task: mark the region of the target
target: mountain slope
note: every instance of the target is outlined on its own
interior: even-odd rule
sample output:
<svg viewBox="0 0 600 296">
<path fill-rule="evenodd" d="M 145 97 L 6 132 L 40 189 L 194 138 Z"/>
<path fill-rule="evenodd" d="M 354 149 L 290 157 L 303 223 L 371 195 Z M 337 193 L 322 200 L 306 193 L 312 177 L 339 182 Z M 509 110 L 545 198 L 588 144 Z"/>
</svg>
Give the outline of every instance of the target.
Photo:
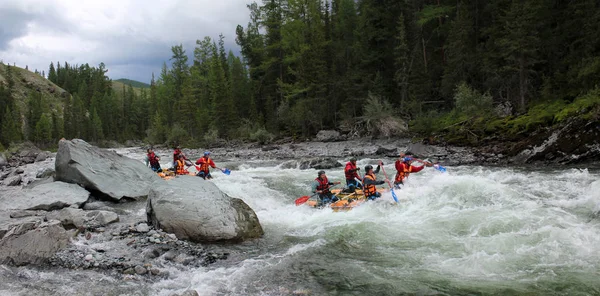
<svg viewBox="0 0 600 296">
<path fill-rule="evenodd" d="M 123 78 L 120 78 L 122 79 L 112 80 L 114 81 L 122 83 L 126 85 L 130 85 L 135 88 L 150 88 L 150 86 L 149 84 L 134 80 L 127 79 Z"/>
<path fill-rule="evenodd" d="M 9 70 L 7 65 L 0 63 L 0 83 L 2 83 L 6 86 L 8 86 L 8 76 L 7 72 L 10 71 L 14 82 L 12 95 L 22 115 L 26 113 L 27 98 L 31 92 L 38 92 L 42 94 L 43 101 L 49 105 L 51 111 L 61 110 L 64 105 L 63 99 L 67 97 L 68 93 L 64 90 L 42 76 L 28 70 L 11 65 Z"/>
</svg>

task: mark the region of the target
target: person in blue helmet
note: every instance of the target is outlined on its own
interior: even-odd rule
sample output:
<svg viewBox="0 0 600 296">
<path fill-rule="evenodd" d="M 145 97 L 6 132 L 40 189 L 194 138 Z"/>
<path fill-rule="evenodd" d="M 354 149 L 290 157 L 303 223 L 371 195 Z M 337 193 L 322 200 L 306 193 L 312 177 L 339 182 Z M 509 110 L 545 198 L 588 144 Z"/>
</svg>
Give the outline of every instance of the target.
<svg viewBox="0 0 600 296">
<path fill-rule="evenodd" d="M 209 170 L 209 167 L 215 168 L 219 169 L 210 157 L 210 153 L 211 152 L 208 151 L 204 152 L 203 157 L 199 158 L 196 162 L 196 165 L 199 165 L 198 172 L 196 175 L 203 178 L 204 179 L 212 179 L 212 177 Z"/>
<path fill-rule="evenodd" d="M 416 173 L 421 171 L 425 166 L 430 167 L 433 165 L 431 162 L 426 162 L 421 166 L 417 166 L 411 165 L 415 159 L 412 153 L 408 152 L 400 154 L 399 159 L 395 163 L 395 167 L 397 171 L 394 181 L 394 187 L 400 189 L 402 184 L 404 185 L 403 181 L 412 173 Z"/>
</svg>

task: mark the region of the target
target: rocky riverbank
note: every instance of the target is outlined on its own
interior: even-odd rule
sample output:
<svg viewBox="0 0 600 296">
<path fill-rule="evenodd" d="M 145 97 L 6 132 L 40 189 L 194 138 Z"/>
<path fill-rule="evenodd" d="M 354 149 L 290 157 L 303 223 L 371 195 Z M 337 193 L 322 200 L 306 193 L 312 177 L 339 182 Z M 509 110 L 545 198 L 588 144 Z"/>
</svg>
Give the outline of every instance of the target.
<svg viewBox="0 0 600 296">
<path fill-rule="evenodd" d="M 0 263 L 15 266 L 31 265 L 46 268 L 87 269 L 132 279 L 152 281 L 153 277 L 170 278 L 169 270 L 205 266 L 218 260 L 227 258 L 228 254 L 217 250 L 218 246 L 204 243 L 219 241 L 241 241 L 262 236 L 263 231 L 253 210 L 241 200 L 224 195 L 213 183 L 193 177 L 195 182 L 184 182 L 175 186 L 173 181 L 164 181 L 146 167 L 141 161 L 128 158 L 111 151 L 96 148 L 80 140 L 67 141 L 62 139 L 57 153 L 36 162 L 34 155 L 27 155 L 24 161 L 16 159 L 20 153 L 12 153 L 2 168 L 4 181 L 17 177 L 19 182 L 2 182 L 0 193 Z M 192 224 L 186 219 L 175 221 L 177 217 L 193 217 L 197 220 Z M 169 211 L 172 205 L 194 205 L 177 207 L 177 215 Z M 215 212 L 223 213 L 221 218 L 215 219 Z"/>
</svg>

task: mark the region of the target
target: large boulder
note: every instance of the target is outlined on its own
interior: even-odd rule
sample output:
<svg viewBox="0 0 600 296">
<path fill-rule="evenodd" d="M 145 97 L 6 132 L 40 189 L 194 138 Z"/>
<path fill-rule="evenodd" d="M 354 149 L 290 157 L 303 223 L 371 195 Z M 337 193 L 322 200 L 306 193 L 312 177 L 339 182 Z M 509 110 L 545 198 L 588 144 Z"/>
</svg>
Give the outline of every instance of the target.
<svg viewBox="0 0 600 296">
<path fill-rule="evenodd" d="M 120 155 L 115 152 L 95 147 L 80 139 L 60 141 L 55 163 L 56 180 L 71 183 L 79 184 L 94 194 L 100 197 L 118 201 L 124 198 L 137 199 L 146 197 L 153 183 L 158 182 L 165 182 L 155 173 L 146 167 L 142 162 Z"/>
<path fill-rule="evenodd" d="M 60 221 L 52 221 L 40 223 L 31 222 L 18 225 L 9 230 L 0 241 L 0 264 L 9 264 L 19 266 L 30 264 L 39 265 L 46 263 L 54 254 L 68 245 L 69 241 L 69 236 L 66 230 L 61 226 Z"/>
<path fill-rule="evenodd" d="M 50 211 L 72 206 L 79 207 L 88 200 L 90 193 L 86 190 L 78 185 L 61 182 L 53 182 L 36 186 L 30 189 L 24 189 L 22 198 L 20 198 L 14 201 L 16 208 L 31 210 L 41 210 Z"/>
<path fill-rule="evenodd" d="M 219 190 L 217 186 L 212 183 L 193 176 L 181 176 L 168 182 L 158 183 L 151 189 L 147 202 L 146 209 L 148 222 L 155 227 L 176 235 L 178 239 L 188 240 L 196 242 L 235 241 L 241 241 L 262 236 L 264 232 L 255 213 L 246 203 L 239 199 L 230 197 Z"/>
</svg>

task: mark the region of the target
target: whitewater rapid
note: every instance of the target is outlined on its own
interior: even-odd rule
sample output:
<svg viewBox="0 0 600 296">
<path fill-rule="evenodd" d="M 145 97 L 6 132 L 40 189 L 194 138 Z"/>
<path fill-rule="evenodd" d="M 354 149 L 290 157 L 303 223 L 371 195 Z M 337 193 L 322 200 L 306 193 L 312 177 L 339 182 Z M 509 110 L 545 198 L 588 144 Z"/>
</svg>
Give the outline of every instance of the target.
<svg viewBox="0 0 600 296">
<path fill-rule="evenodd" d="M 106 295 L 170 295 L 192 288 L 201 295 L 314 295 L 497 294 L 592 295 L 600 293 L 600 205 L 600 172 L 583 169 L 545 169 L 465 166 L 449 167 L 445 174 L 430 167 L 410 176 L 401 190 L 395 190 L 401 202 L 395 204 L 389 192 L 377 201 L 365 203 L 351 211 L 334 213 L 329 209 L 316 209 L 294 205 L 294 199 L 310 193 L 310 184 L 316 176 L 316 170 L 299 170 L 295 161 L 237 161 L 221 162 L 215 159 L 218 166 L 231 168 L 229 177 L 215 170 L 213 182 L 228 195 L 242 199 L 255 211 L 265 232 L 263 238 L 236 245 L 216 245 L 211 248 L 229 253 L 229 258 L 201 268 L 171 269 L 169 278 L 149 283 L 110 278 L 90 271 L 59 273 L 52 271 L 27 275 L 47 287 L 64 286 L 56 290 L 67 295 L 93 295 L 107 284 L 112 287 Z M 325 170 L 331 181 L 343 181 L 343 168 Z M 391 179 L 395 172 L 391 159 L 383 159 L 386 171 Z M 366 164 L 376 164 L 378 160 L 365 158 L 358 161 L 362 173 Z M 14 287 L 35 295 L 28 289 L 18 285 Z M 141 155 L 132 152 L 130 156 L 142 159 Z M 381 171 L 377 178 L 385 178 Z M 71 283 L 76 277 L 81 282 Z M 344 164 L 348 159 L 338 159 Z"/>
<path fill-rule="evenodd" d="M 232 254 L 229 259 L 201 270 L 194 270 L 178 275 L 178 282 L 159 283 L 154 286 L 159 295 L 168 295 L 175 284 L 195 289 L 203 295 L 289 295 L 293 294 L 332 295 L 460 294 L 477 292 L 495 294 L 536 293 L 595 294 L 600 292 L 599 268 L 600 264 L 600 227 L 598 215 L 600 200 L 600 183 L 597 172 L 590 173 L 587 169 L 533 170 L 526 168 L 449 167 L 446 174 L 430 168 L 410 176 L 404 188 L 396 191 L 401 203 L 395 204 L 389 192 L 375 202 L 369 202 L 349 212 L 335 213 L 328 209 L 316 210 L 304 206 L 296 207 L 293 200 L 309 193 L 310 182 L 316 177 L 316 170 L 283 169 L 290 164 L 258 163 L 230 163 L 237 169 L 229 176 L 217 174 L 213 182 L 229 195 L 241 198 L 255 210 L 265 231 L 265 238 L 237 246 L 223 247 Z M 342 168 L 327 171 L 330 180 L 343 180 Z M 385 169 L 391 179 L 394 171 L 391 159 L 385 159 Z M 375 159 L 361 159 L 358 166 L 377 163 Z"/>
</svg>

